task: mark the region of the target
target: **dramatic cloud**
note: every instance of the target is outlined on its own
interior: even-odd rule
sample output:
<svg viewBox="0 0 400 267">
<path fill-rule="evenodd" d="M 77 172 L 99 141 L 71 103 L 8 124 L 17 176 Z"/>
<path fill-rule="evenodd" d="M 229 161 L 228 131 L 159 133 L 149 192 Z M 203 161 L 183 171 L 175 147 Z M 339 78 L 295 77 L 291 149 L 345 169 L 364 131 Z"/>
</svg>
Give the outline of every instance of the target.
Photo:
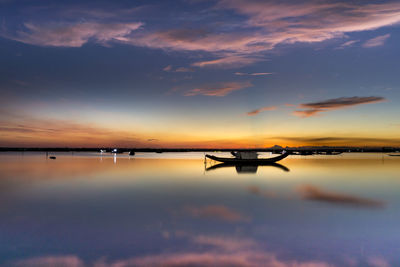
<svg viewBox="0 0 400 267">
<path fill-rule="evenodd" d="M 313 116 L 321 112 L 345 108 L 358 105 L 365 104 L 376 103 L 381 102 L 386 100 L 385 98 L 381 97 L 372 96 L 368 97 L 358 97 L 344 97 L 317 102 L 302 104 L 301 103 L 300 108 L 308 108 L 305 110 L 298 110 L 293 112 L 293 115 L 303 117 L 308 117 Z"/>
<path fill-rule="evenodd" d="M 317 187 L 310 185 L 305 185 L 298 188 L 299 192 L 304 199 L 315 201 L 326 202 L 334 204 L 343 205 L 348 205 L 364 207 L 368 207 L 379 208 L 384 207 L 385 203 L 384 202 L 350 195 L 333 192 L 329 192 L 321 189 Z"/>
<path fill-rule="evenodd" d="M 372 47 L 382 46 L 390 36 L 390 34 L 385 34 L 371 39 L 367 41 L 363 44 L 363 47 L 369 48 Z"/>
<path fill-rule="evenodd" d="M 323 2 L 296 3 L 248 0 L 220 0 L 217 5 L 217 10 L 230 9 L 248 17 L 243 23 L 232 23 L 231 27 L 232 31 L 223 31 L 215 27 L 211 30 L 199 29 L 175 29 L 142 34 L 129 41 L 133 44 L 155 48 L 193 51 L 197 50 L 211 52 L 219 56 L 218 59 L 198 62 L 192 65 L 200 67 L 217 66 L 224 67 L 235 65 L 240 66 L 251 64 L 262 59 L 260 56 L 262 52 L 271 50 L 280 44 L 292 44 L 298 42 L 305 42 L 310 43 L 319 42 L 338 37 L 344 37 L 346 33 L 370 30 L 400 23 L 400 3 L 373 4 L 333 3 Z"/>
<path fill-rule="evenodd" d="M 222 24 L 208 18 L 199 16 L 199 26 L 194 25 L 187 28 L 177 27 L 180 17 L 160 17 L 159 20 L 172 21 L 177 23 L 165 23 L 161 28 L 149 23 L 145 28 L 141 22 L 132 21 L 133 14 L 140 12 L 141 8 L 137 7 L 125 10 L 99 10 L 85 11 L 85 15 L 90 18 L 92 22 L 80 22 L 82 17 L 77 8 L 70 10 L 65 10 L 57 23 L 50 21 L 45 23 L 25 22 L 25 29 L 12 33 L 8 31 L 0 33 L 3 37 L 35 45 L 53 46 L 79 47 L 91 40 L 103 44 L 113 41 L 124 43 L 130 45 L 168 50 L 187 51 L 201 51 L 211 53 L 215 59 L 198 61 L 192 64 L 197 67 L 239 67 L 251 64 L 265 59 L 265 52 L 273 49 L 279 44 L 291 44 L 299 42 L 311 43 L 320 42 L 334 38 L 343 38 L 347 33 L 371 30 L 400 23 L 400 2 L 370 4 L 362 2 L 353 3 L 341 2 L 333 3 L 329 1 L 293 2 L 264 1 L 250 0 L 219 0 L 215 6 L 211 8 L 212 12 L 224 13 L 227 9 L 239 14 L 243 17 L 229 20 Z M 370 47 L 382 44 L 390 36 L 384 35 L 368 41 L 365 46 Z M 111 21 L 108 23 L 100 23 L 95 18 Z M 352 45 L 348 42 L 341 47 Z M 141 31 L 135 31 L 141 26 Z M 189 9 L 187 13 L 192 14 Z"/>
<path fill-rule="evenodd" d="M 267 106 L 265 107 L 264 107 L 251 111 L 246 114 L 249 116 L 253 116 L 259 114 L 260 112 L 267 111 L 272 111 L 277 109 L 277 107 L 275 106 Z"/>
<path fill-rule="evenodd" d="M 251 26 L 263 27 L 268 31 L 274 44 L 278 42 L 317 42 L 339 36 L 346 32 L 350 32 L 370 30 L 385 26 L 392 25 L 400 22 L 400 3 L 369 4 L 359 4 L 339 2 L 335 3 L 324 1 L 303 3 L 295 3 L 248 0 L 219 0 L 219 8 L 230 8 L 249 17 L 247 24 Z M 281 32 L 281 34 L 275 34 Z"/>
<path fill-rule="evenodd" d="M 231 222 L 250 221 L 248 217 L 243 215 L 242 214 L 222 205 L 209 205 L 211 206 L 196 207 L 192 206 L 188 206 L 184 208 L 184 211 L 194 217 L 207 218 L 212 218 L 221 220 Z"/>
<path fill-rule="evenodd" d="M 200 88 L 196 88 L 188 91 L 183 95 L 188 96 L 202 95 L 209 96 L 225 96 L 229 94 L 234 91 L 240 90 L 251 86 L 253 85 L 249 82 L 226 82 L 220 84 L 216 86 L 208 86 Z"/>
</svg>

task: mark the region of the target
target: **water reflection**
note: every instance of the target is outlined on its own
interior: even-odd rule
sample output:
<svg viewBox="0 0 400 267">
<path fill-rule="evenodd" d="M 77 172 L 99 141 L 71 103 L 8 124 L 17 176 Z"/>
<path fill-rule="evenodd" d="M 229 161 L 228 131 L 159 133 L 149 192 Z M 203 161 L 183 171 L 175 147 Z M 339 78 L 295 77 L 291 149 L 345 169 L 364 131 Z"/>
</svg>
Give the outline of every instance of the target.
<svg viewBox="0 0 400 267">
<path fill-rule="evenodd" d="M 195 235 L 184 233 L 180 233 L 176 239 L 183 241 L 191 248 L 177 252 L 170 252 L 119 259 L 108 259 L 105 257 L 98 259 L 94 265 L 100 267 L 108 266 L 113 267 L 138 266 L 153 266 L 157 267 L 166 266 L 174 267 L 183 266 L 259 266 L 282 267 L 304 266 L 317 267 L 327 267 L 331 265 L 323 261 L 291 260 L 280 259 L 276 253 L 262 249 L 266 246 L 251 239 L 226 237 L 220 236 Z M 74 255 L 68 256 L 51 256 L 39 257 L 22 260 L 15 262 L 15 266 L 85 266 L 85 261 Z"/>
<path fill-rule="evenodd" d="M 357 196 L 351 195 L 335 192 L 330 192 L 314 186 L 310 185 L 303 185 L 298 188 L 298 190 L 304 199 L 323 202 L 330 203 L 338 205 L 348 205 L 361 207 L 382 208 L 385 206 L 385 203 L 379 200 L 369 199 Z"/>
<path fill-rule="evenodd" d="M 232 166 L 223 166 L 204 171 L 203 153 L 191 154 L 136 154 L 134 160 L 125 155 L 111 156 L 79 153 L 71 154 L 56 153 L 57 160 L 47 160 L 44 154 L 27 153 L 23 156 L 4 152 L 0 157 L 0 266 L 200 266 L 204 265 L 229 266 L 398 266 L 400 235 L 398 228 L 400 217 L 400 158 L 371 154 L 344 154 L 340 156 L 290 156 L 284 162 L 290 169 L 282 165 L 257 167 L 257 172 L 239 172 Z"/>
<path fill-rule="evenodd" d="M 258 167 L 260 166 L 275 167 L 282 170 L 286 172 L 290 172 L 290 169 L 283 165 L 276 163 L 263 164 L 251 165 L 243 165 L 224 163 L 218 163 L 220 164 L 216 164 L 209 167 L 206 166 L 205 169 L 207 171 L 216 170 L 214 169 L 224 168 L 235 167 L 237 173 L 257 173 Z"/>
</svg>

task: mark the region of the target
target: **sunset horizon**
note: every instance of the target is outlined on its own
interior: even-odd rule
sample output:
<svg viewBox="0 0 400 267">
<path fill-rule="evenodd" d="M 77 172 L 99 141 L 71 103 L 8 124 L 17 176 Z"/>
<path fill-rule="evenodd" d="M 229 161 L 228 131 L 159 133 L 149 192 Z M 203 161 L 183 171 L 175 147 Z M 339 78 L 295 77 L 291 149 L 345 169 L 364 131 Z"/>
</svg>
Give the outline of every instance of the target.
<svg viewBox="0 0 400 267">
<path fill-rule="evenodd" d="M 162 148 L 167 147 L 233 147 L 310 146 L 400 146 L 399 95 L 399 64 L 400 3 L 389 1 L 375 3 L 371 2 L 307 1 L 303 3 L 293 2 L 225 0 L 205 1 L 179 1 L 173 5 L 164 1 L 141 2 L 107 1 L 96 4 L 90 1 L 61 2 L 56 5 L 45 0 L 34 3 L 7 1 L 1 2 L 2 24 L 0 31 L 1 58 L 0 147 L 101 147 L 105 146 Z"/>
</svg>

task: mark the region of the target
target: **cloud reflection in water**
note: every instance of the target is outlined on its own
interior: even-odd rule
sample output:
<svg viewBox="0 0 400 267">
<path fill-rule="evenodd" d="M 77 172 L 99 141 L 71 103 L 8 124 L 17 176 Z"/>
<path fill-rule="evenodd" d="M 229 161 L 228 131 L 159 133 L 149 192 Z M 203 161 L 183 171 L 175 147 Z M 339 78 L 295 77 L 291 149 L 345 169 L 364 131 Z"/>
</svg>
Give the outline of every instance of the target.
<svg viewBox="0 0 400 267">
<path fill-rule="evenodd" d="M 302 198 L 307 200 L 325 202 L 340 205 L 347 205 L 363 207 L 378 208 L 383 208 L 385 205 L 385 203 L 381 201 L 370 199 L 344 194 L 333 192 L 326 191 L 315 186 L 309 185 L 303 185 L 298 188 L 298 192 L 301 194 Z"/>
<path fill-rule="evenodd" d="M 303 261 L 280 259 L 277 254 L 272 252 L 263 250 L 262 245 L 251 239 L 235 238 L 231 238 L 219 236 L 195 235 L 196 236 L 187 235 L 191 246 L 187 250 L 180 252 L 169 252 L 109 261 L 105 258 L 100 258 L 92 264 L 84 264 L 83 261 L 76 256 L 50 256 L 33 258 L 15 262 L 12 266 L 35 266 L 48 267 L 52 266 L 81 267 L 87 266 L 100 267 L 160 266 L 176 267 L 181 266 L 238 266 L 255 267 L 259 266 L 282 267 L 324 267 L 335 266 L 322 261 Z"/>
<path fill-rule="evenodd" d="M 248 221 L 251 219 L 250 218 L 242 214 L 223 205 L 209 205 L 207 206 L 198 207 L 192 206 L 188 206 L 184 207 L 184 211 L 194 217 L 205 218 L 210 218 L 217 219 L 225 221 L 232 222 Z"/>
</svg>

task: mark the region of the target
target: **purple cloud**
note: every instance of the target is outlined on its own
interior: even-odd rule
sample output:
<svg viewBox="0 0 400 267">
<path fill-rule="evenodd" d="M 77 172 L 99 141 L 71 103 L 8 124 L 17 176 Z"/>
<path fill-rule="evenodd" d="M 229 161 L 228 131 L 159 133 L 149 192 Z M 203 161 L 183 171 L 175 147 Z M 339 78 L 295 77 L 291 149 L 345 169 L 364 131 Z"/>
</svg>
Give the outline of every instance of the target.
<svg viewBox="0 0 400 267">
<path fill-rule="evenodd" d="M 391 35 L 390 34 L 386 34 L 384 35 L 378 36 L 367 41 L 363 44 L 363 47 L 368 48 L 380 46 L 384 45 L 384 44 L 388 38 L 390 38 Z"/>
<path fill-rule="evenodd" d="M 192 89 L 186 92 L 185 95 L 186 96 L 204 95 L 207 96 L 218 96 L 220 97 L 225 96 L 229 94 L 234 91 L 237 91 L 251 86 L 253 85 L 249 82 L 225 82 L 215 86 L 208 86 Z"/>
<path fill-rule="evenodd" d="M 368 104 L 382 102 L 386 100 L 385 98 L 381 97 L 374 96 L 366 97 L 360 97 L 354 96 L 356 97 L 344 97 L 317 102 L 308 103 L 300 105 L 300 108 L 306 108 L 306 110 L 297 110 L 292 113 L 293 115 L 301 117 L 307 117 L 314 116 L 320 113 L 320 112 L 324 112 L 338 109 L 347 108 L 353 106 L 364 104 Z"/>
</svg>

